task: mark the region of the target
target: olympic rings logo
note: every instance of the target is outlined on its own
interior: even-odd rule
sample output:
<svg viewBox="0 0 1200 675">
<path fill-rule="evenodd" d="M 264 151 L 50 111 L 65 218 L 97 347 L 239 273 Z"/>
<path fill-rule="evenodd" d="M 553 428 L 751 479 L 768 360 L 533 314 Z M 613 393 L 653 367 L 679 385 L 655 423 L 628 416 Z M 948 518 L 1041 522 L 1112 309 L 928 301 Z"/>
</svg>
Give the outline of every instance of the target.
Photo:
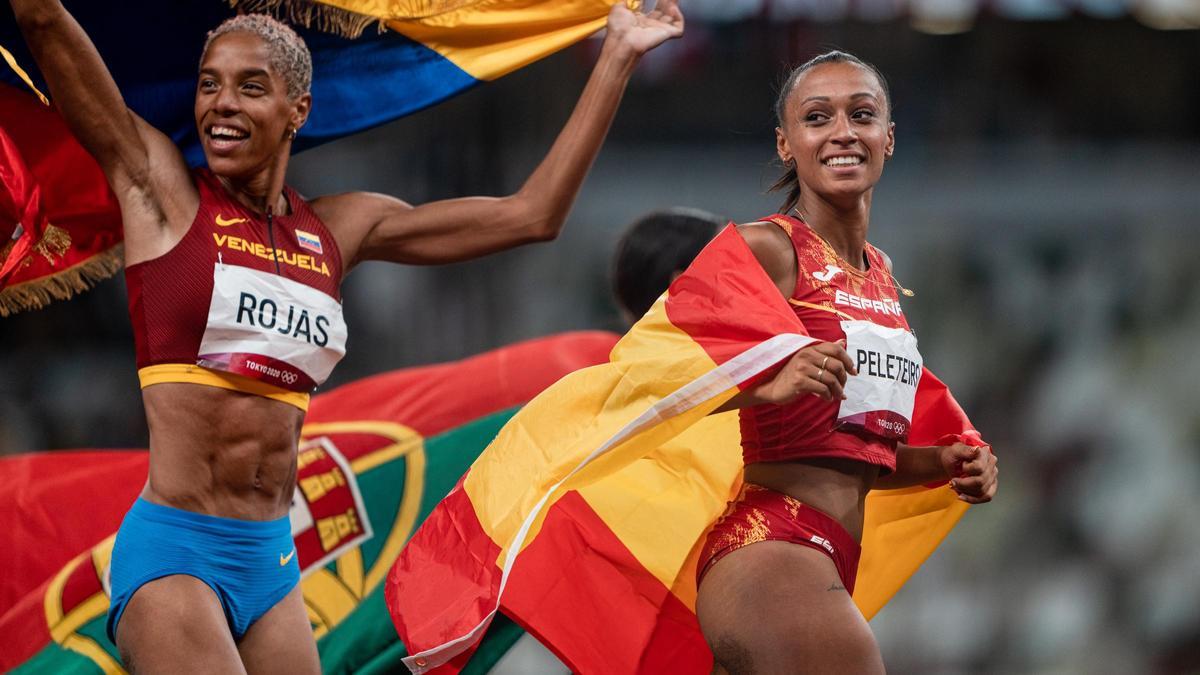
<svg viewBox="0 0 1200 675">
<path fill-rule="evenodd" d="M 298 379 L 298 375 L 293 372 L 285 372 L 281 377 L 284 383 L 290 385 L 296 383 Z"/>
</svg>

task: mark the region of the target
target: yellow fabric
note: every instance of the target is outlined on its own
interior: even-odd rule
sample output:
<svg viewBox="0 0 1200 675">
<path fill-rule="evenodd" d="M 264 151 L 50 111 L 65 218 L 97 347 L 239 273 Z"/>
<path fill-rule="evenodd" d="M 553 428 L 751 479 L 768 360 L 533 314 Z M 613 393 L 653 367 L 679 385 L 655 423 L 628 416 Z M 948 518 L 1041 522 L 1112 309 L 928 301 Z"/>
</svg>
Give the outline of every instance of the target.
<svg viewBox="0 0 1200 675">
<path fill-rule="evenodd" d="M 386 21 L 388 28 L 404 35 L 437 52 L 478 80 L 495 79 L 582 39 L 602 28 L 614 0 L 321 0 L 324 4 Z"/>
<path fill-rule="evenodd" d="M 44 105 L 50 105 L 47 97 L 36 87 L 27 73 L 16 61 L 15 57 L 6 49 L 0 45 L 0 55 L 8 64 L 15 73 L 35 94 Z"/>
<path fill-rule="evenodd" d="M 289 404 L 307 412 L 310 397 L 308 393 L 294 392 L 238 375 L 211 370 L 196 365 L 177 363 L 175 364 L 160 364 L 139 369 L 138 374 L 141 388 L 164 383 L 191 383 L 221 388 L 256 395 Z"/>
<path fill-rule="evenodd" d="M 533 512 L 536 502 L 586 457 L 655 402 L 715 367 L 708 355 L 685 334 L 667 321 L 659 302 L 656 320 L 645 319 L 613 349 L 612 362 L 571 373 L 528 404 L 501 432 L 468 473 L 463 484 L 483 528 L 494 542 L 505 548 L 513 541 L 525 515 Z M 664 446 L 672 437 L 695 424 L 736 393 L 732 389 L 628 439 L 575 474 L 549 499 L 551 503 L 568 490 L 585 488 L 597 479 L 627 474 L 631 481 L 648 476 L 629 464 Z M 547 509 L 543 509 L 524 543 L 529 543 L 539 530 Z"/>
</svg>

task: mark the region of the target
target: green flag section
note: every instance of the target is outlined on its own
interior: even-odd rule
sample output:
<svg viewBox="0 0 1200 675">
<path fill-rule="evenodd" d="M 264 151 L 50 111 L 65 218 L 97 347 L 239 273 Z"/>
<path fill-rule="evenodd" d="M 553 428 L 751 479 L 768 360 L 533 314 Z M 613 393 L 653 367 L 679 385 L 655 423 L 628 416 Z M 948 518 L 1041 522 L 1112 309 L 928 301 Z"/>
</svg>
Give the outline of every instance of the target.
<svg viewBox="0 0 1200 675">
<path fill-rule="evenodd" d="M 520 406 L 568 372 L 606 361 L 617 336 L 599 332 L 580 332 L 532 340 L 458 362 L 397 371 L 351 383 L 313 399 L 298 451 L 297 489 L 291 512 L 292 530 L 303 577 L 303 594 L 325 672 L 383 673 L 400 671 L 407 653 L 387 615 L 382 582 L 408 538 Z M 13 536 L 0 556 L 0 612 L 0 671 L 20 673 L 125 673 L 114 645 L 105 637 L 104 622 L 108 607 L 107 568 L 120 518 L 144 485 L 149 456 L 146 451 L 81 451 L 26 454 L 0 459 L 0 521 Z M 465 672 L 485 673 L 523 633 L 514 622 L 497 620 Z"/>
</svg>

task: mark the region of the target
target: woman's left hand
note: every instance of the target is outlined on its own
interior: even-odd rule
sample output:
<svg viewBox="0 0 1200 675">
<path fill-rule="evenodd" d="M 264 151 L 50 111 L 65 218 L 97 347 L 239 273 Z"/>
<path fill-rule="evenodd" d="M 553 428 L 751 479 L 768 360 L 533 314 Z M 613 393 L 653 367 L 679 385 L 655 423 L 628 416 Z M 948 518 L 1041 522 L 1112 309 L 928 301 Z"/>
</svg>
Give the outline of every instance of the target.
<svg viewBox="0 0 1200 675">
<path fill-rule="evenodd" d="M 950 486 L 960 500 L 972 504 L 979 504 L 991 501 L 998 489 L 998 473 L 997 460 L 990 447 L 985 445 L 977 447 L 959 443 L 943 447 L 941 454 L 941 462 L 947 473 L 951 477 Z"/>
<path fill-rule="evenodd" d="M 684 17 L 678 6 L 678 0 L 659 0 L 653 10 L 647 13 L 630 10 L 625 1 L 621 0 L 612 7 L 608 17 L 606 43 L 627 48 L 634 56 L 640 56 L 668 40 L 680 37 L 684 30 Z"/>
</svg>

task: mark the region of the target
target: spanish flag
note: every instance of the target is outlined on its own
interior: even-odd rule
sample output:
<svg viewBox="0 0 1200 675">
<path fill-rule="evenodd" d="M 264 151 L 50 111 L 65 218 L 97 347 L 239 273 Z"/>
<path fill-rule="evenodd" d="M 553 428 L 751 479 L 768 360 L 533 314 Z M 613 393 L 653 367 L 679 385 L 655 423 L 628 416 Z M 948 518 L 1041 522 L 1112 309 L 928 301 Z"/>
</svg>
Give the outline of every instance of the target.
<svg viewBox="0 0 1200 675">
<path fill-rule="evenodd" d="M 105 2 L 70 2 L 70 10 L 92 39 L 131 109 L 174 140 L 192 167 L 205 162 L 192 112 L 197 66 L 207 32 L 238 11 L 268 12 L 293 25 L 309 45 L 313 58 L 313 112 L 293 146 L 297 152 L 412 114 L 556 52 L 602 28 L 613 0 L 268 0 L 127 0 L 115 5 Z M 41 190 L 42 208 L 49 220 L 51 237 L 35 252 L 0 239 L 0 264 L 18 267 L 0 287 L 0 316 L 67 298 L 114 274 L 122 265 L 120 217 L 101 171 L 74 139 L 53 109 L 40 104 L 33 91 L 48 91 L 13 20 L 0 17 L 0 54 L 9 65 L 0 64 L 0 128 L 9 133 Z M 0 214 L 0 238 L 10 236 Z"/>
<path fill-rule="evenodd" d="M 696 562 L 705 533 L 740 488 L 742 464 L 737 413 L 709 414 L 769 369 L 812 341 L 733 226 L 714 240 L 639 323 L 615 346 L 607 363 L 570 374 L 529 403 L 505 427 L 423 525 L 397 560 L 386 584 L 388 607 L 411 656 L 403 660 L 413 672 L 457 672 L 498 611 L 536 636 L 576 673 L 710 673 L 713 661 L 694 617 Z M 868 619 L 888 600 L 945 536 L 966 509 L 947 486 L 871 492 L 855 600 Z M 925 372 L 918 394 L 910 443 L 982 442 L 943 384 Z"/>
</svg>

